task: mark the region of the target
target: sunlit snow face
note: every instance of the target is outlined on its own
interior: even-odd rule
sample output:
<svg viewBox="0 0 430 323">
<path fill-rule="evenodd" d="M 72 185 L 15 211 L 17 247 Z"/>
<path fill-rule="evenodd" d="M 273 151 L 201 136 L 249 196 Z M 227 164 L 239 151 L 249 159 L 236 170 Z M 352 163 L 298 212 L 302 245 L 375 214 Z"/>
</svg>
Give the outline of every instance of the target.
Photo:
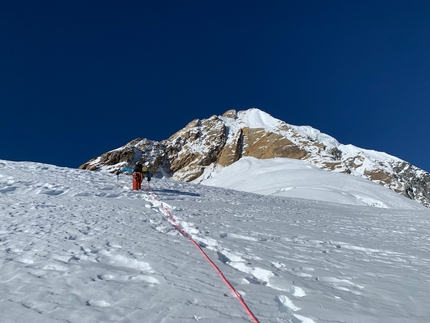
<svg viewBox="0 0 430 323">
<path fill-rule="evenodd" d="M 219 170 L 213 177 L 202 181 L 202 184 L 273 196 L 293 197 L 337 203 L 388 208 L 420 209 L 424 208 L 419 203 L 410 200 L 384 187 L 364 179 L 344 174 L 330 172 L 322 170 L 303 161 L 283 158 L 261 160 L 246 156 L 229 167 Z"/>
</svg>

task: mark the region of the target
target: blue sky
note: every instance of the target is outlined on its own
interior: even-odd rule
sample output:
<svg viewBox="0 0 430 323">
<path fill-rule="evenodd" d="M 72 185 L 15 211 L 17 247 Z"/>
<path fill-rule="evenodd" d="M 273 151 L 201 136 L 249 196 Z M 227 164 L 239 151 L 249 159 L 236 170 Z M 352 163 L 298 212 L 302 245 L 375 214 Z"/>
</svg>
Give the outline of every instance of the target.
<svg viewBox="0 0 430 323">
<path fill-rule="evenodd" d="M 219 115 L 230 109 L 244 110 L 256 106 L 277 118 L 294 125 L 309 125 L 334 137 L 342 143 L 385 152 L 406 160 L 430 172 L 428 141 L 430 111 L 430 1 L 319 1 L 209 1 L 18 1 L 2 1 L 0 9 L 0 159 L 35 161 L 76 168 L 90 159 L 139 137 L 154 140 L 166 139 L 194 119 Z"/>
</svg>

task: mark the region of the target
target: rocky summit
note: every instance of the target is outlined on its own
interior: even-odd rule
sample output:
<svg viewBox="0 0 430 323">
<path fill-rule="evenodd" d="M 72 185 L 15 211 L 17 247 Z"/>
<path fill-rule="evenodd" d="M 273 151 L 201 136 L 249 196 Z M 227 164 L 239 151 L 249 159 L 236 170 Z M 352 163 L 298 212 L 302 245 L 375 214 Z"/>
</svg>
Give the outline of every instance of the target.
<svg viewBox="0 0 430 323">
<path fill-rule="evenodd" d="M 101 170 L 113 172 L 122 167 L 132 165 L 138 161 L 148 165 L 150 171 L 156 176 L 166 176 L 178 180 L 198 183 L 207 178 L 217 169 L 231 165 L 244 156 L 251 156 L 259 159 L 280 158 L 289 158 L 301 160 L 328 171 L 344 173 L 364 178 L 377 183 L 424 205 L 430 208 L 430 174 L 401 159 L 384 153 L 341 144 L 336 139 L 309 126 L 296 126 L 285 123 L 256 108 L 243 111 L 230 110 L 219 116 L 213 116 L 207 119 L 193 121 L 167 139 L 159 142 L 138 138 L 117 149 L 105 153 L 81 165 L 79 169 L 94 170 Z"/>
</svg>

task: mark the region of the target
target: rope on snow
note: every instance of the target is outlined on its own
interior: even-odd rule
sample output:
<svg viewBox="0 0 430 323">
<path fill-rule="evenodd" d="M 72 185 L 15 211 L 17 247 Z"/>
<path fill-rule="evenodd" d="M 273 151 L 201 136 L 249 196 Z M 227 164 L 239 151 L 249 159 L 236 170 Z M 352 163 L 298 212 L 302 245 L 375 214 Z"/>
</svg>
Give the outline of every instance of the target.
<svg viewBox="0 0 430 323">
<path fill-rule="evenodd" d="M 146 185 L 148 191 L 154 199 L 158 201 L 172 222 L 174 226 L 182 235 L 190 240 L 203 255 L 206 259 L 212 266 L 219 275 L 224 282 L 230 289 L 237 298 L 246 311 L 255 323 L 260 323 L 256 317 L 253 313 L 249 308 L 241 296 L 231 284 L 224 275 L 218 267 L 209 257 L 196 241 L 180 227 L 176 220 L 171 213 L 153 192 L 149 186 L 150 185 Z"/>
</svg>

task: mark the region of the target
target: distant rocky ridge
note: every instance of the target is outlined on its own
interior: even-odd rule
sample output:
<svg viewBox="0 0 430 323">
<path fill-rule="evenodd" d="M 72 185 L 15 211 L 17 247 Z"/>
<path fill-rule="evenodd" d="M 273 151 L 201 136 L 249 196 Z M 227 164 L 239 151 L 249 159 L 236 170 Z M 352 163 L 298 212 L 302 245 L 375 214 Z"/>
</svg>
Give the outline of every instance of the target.
<svg viewBox="0 0 430 323">
<path fill-rule="evenodd" d="M 80 169 L 114 171 L 124 166 L 131 166 L 137 161 L 148 164 L 152 173 L 161 176 L 170 176 L 177 180 L 199 182 L 210 177 L 212 172 L 220 167 L 229 166 L 244 156 L 250 156 L 261 159 L 282 157 L 302 160 L 326 170 L 354 175 L 373 181 L 409 198 L 418 201 L 426 207 L 430 207 L 430 174 L 400 159 L 381 152 L 361 149 L 352 145 L 342 145 L 335 139 L 309 126 L 293 126 L 272 117 L 259 109 L 254 108 L 244 111 L 229 110 L 221 116 L 214 116 L 202 120 L 196 119 L 167 139 L 160 142 L 138 138 L 117 149 L 108 152 L 81 165 Z"/>
</svg>

